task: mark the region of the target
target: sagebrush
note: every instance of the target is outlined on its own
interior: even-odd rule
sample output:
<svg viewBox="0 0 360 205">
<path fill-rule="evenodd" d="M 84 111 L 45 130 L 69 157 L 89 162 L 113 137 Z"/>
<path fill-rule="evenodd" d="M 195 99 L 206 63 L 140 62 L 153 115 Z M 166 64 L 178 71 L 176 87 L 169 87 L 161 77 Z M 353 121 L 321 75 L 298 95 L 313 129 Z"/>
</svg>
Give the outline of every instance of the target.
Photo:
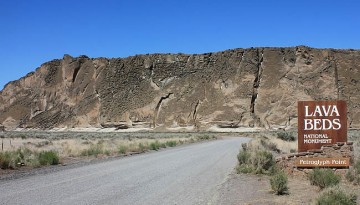
<svg viewBox="0 0 360 205">
<path fill-rule="evenodd" d="M 321 189 L 323 189 L 327 187 L 338 185 L 341 179 L 341 177 L 333 172 L 331 169 L 323 169 L 315 168 L 310 172 L 308 176 L 310 181 L 312 185 L 316 185 L 317 186 Z"/>
<path fill-rule="evenodd" d="M 278 195 L 282 195 L 287 193 L 289 188 L 288 187 L 288 180 L 287 176 L 283 171 L 279 171 L 270 178 L 270 184 L 273 191 Z"/>
<path fill-rule="evenodd" d="M 237 157 L 239 164 L 237 170 L 242 173 L 268 174 L 271 173 L 272 170 L 275 165 L 275 159 L 273 155 L 270 151 L 248 145 L 247 147 L 246 145 L 246 150 L 242 149 L 237 156 Z"/>
<path fill-rule="evenodd" d="M 353 193 L 348 193 L 338 186 L 333 186 L 335 187 L 330 187 L 325 189 L 321 192 L 316 200 L 316 205 L 356 205 L 357 196 Z"/>
</svg>

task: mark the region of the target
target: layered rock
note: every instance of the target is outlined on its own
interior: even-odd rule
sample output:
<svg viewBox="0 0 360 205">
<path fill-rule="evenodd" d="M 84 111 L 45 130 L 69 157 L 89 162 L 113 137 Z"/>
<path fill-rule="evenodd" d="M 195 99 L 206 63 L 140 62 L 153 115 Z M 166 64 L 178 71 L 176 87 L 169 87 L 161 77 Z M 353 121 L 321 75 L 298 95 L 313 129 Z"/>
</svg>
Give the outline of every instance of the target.
<svg viewBox="0 0 360 205">
<path fill-rule="evenodd" d="M 66 55 L 61 59 L 51 61 L 43 64 L 33 72 L 18 80 L 8 83 L 0 93 L 0 122 L 8 129 L 19 128 L 34 128 L 49 129 L 57 127 L 115 127 L 123 129 L 135 127 L 141 127 L 161 129 L 185 127 L 195 130 L 207 130 L 211 128 L 230 129 L 241 127 L 261 127 L 269 129 L 295 127 L 297 123 L 297 100 L 347 100 L 349 127 L 360 128 L 360 51 L 354 50 L 316 49 L 300 46 L 288 48 L 260 48 L 238 49 L 196 55 L 176 54 L 161 54 L 139 55 L 126 58 L 92 58 L 81 56 L 76 58 Z"/>
</svg>

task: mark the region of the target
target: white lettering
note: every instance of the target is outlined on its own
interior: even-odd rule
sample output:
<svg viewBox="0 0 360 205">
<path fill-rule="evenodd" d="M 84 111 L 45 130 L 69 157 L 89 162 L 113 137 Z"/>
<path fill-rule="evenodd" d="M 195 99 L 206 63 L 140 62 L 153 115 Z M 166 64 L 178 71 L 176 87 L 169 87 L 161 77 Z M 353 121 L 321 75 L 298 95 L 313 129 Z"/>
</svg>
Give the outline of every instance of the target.
<svg viewBox="0 0 360 205">
<path fill-rule="evenodd" d="M 328 119 L 323 119 L 323 121 L 322 126 L 323 130 L 328 130 L 332 129 L 333 126 L 331 121 Z"/>
<path fill-rule="evenodd" d="M 335 130 L 337 130 L 341 129 L 340 119 L 334 119 L 333 122 L 334 125 L 337 125 L 337 127 L 334 126 L 333 129 Z"/>
<path fill-rule="evenodd" d="M 326 105 L 318 106 L 320 105 L 316 106 L 313 112 L 312 113 L 310 109 L 309 111 L 309 106 L 305 106 L 305 115 L 306 117 L 319 116 L 321 117 L 326 116 L 326 117 L 331 116 L 340 116 L 339 112 L 336 105 L 332 105 L 324 106 Z"/>
<path fill-rule="evenodd" d="M 333 116 L 334 111 L 336 114 L 336 116 L 340 116 L 336 105 L 334 105 L 332 109 L 331 115 L 329 116 Z"/>
<path fill-rule="evenodd" d="M 304 119 L 304 130 L 330 130 L 332 129 L 337 130 L 341 129 L 341 124 L 340 119 L 335 119 L 331 120 L 327 119 Z"/>
<path fill-rule="evenodd" d="M 316 106 L 315 108 L 314 115 L 315 117 L 317 112 L 318 116 L 323 116 L 321 110 L 319 106 Z"/>
<path fill-rule="evenodd" d="M 310 117 L 313 116 L 313 113 L 309 114 L 309 106 L 305 106 L 305 115 L 306 117 Z"/>
<path fill-rule="evenodd" d="M 321 119 L 314 119 L 314 130 L 321 130 L 322 129 L 321 124 Z"/>
<path fill-rule="evenodd" d="M 304 130 L 312 130 L 313 129 L 312 120 L 313 119 L 304 119 L 305 126 Z"/>
<path fill-rule="evenodd" d="M 325 115 L 325 116 L 329 116 L 330 111 L 330 107 L 329 105 L 326 111 L 326 109 L 324 105 L 323 104 L 322 108 Z"/>
</svg>

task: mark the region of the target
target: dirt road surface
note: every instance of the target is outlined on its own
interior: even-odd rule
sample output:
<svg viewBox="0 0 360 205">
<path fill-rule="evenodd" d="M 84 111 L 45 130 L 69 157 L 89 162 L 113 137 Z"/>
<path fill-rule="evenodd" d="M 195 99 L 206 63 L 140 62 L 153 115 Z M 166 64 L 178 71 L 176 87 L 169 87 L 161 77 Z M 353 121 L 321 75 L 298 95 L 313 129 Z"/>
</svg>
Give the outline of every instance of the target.
<svg viewBox="0 0 360 205">
<path fill-rule="evenodd" d="M 251 140 L 247 138 L 233 137 L 219 140 L 168 149 L 104 162 L 95 164 L 62 170 L 53 173 L 31 176 L 13 180 L 0 181 L 0 204 L 125 204 L 215 204 L 219 195 L 218 191 L 236 165 L 236 157 L 241 144 Z"/>
</svg>

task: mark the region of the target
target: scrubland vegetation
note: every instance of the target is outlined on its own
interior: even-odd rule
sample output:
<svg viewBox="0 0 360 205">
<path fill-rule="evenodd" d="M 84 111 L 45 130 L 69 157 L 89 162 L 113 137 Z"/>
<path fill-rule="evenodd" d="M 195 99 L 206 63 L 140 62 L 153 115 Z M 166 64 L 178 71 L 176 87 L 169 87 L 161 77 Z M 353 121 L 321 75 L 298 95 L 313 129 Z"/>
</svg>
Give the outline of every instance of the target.
<svg viewBox="0 0 360 205">
<path fill-rule="evenodd" d="M 250 133 L 246 136 L 253 138 L 249 143 L 243 144 L 237 157 L 238 161 L 237 172 L 239 173 L 263 175 L 267 176 L 272 192 L 278 195 L 291 194 L 291 190 L 288 184 L 289 179 L 302 176 L 292 176 L 284 170 L 277 166 L 275 159 L 279 155 L 297 152 L 297 132 L 270 132 L 268 133 Z M 356 204 L 357 195 L 353 193 L 350 186 L 360 186 L 360 157 L 359 153 L 360 141 L 360 131 L 355 130 L 348 133 L 348 141 L 354 142 L 355 157 L 355 161 L 349 169 L 336 172 L 336 169 L 330 169 L 318 168 L 302 172 L 305 174 L 305 180 L 308 180 L 311 185 L 318 187 L 319 193 L 317 198 L 312 200 L 314 203 L 319 205 L 326 204 Z"/>
<path fill-rule="evenodd" d="M 215 139 L 215 136 L 206 134 L 164 133 L 145 134 L 145 133 L 130 134 L 98 133 L 46 133 L 8 133 L 8 135 L 2 137 L 2 150 L 0 150 L 0 169 L 16 169 L 23 166 L 32 167 L 38 167 L 48 165 L 55 165 L 63 163 L 70 160 L 80 160 L 84 158 L 99 158 L 111 156 L 122 156 L 154 150 L 155 151 L 169 147 L 174 147 L 179 145 Z"/>
</svg>

